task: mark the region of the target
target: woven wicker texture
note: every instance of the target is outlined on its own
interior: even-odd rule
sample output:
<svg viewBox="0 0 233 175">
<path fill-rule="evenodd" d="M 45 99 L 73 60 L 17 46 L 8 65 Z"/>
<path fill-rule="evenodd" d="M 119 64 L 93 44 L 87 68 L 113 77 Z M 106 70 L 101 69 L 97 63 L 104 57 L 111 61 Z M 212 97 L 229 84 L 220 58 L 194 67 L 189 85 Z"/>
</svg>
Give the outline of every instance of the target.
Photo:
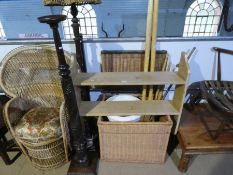
<svg viewBox="0 0 233 175">
<path fill-rule="evenodd" d="M 42 145 L 37 146 L 37 144 L 33 145 L 31 144 L 27 144 L 24 142 L 20 142 L 23 144 L 27 151 L 33 164 L 36 168 L 43 169 L 48 169 L 48 165 L 51 168 L 55 168 L 60 166 L 67 162 L 65 154 L 64 143 L 63 145 L 63 140 L 61 137 L 60 139 L 53 141 L 50 143 L 46 143 Z"/>
<path fill-rule="evenodd" d="M 45 93 L 39 90 L 39 89 L 47 85 L 56 84 L 60 84 L 60 78 L 58 72 L 58 63 L 55 48 L 48 46 L 42 45 L 44 46 L 33 46 L 21 47 L 17 48 L 6 55 L 2 63 L 3 67 L 1 72 L 0 83 L 2 88 L 8 95 L 12 97 L 21 96 L 21 94 L 27 93 L 28 89 L 32 88 L 32 89 L 36 88 L 38 92 L 37 93 Z M 66 59 L 69 65 L 72 65 L 71 68 L 75 67 L 73 61 L 73 57 L 69 53 L 65 52 Z M 27 97 L 28 97 L 34 94 L 28 94 Z M 41 94 L 37 94 L 38 97 Z"/>
<path fill-rule="evenodd" d="M 150 163 L 164 163 L 165 159 L 168 142 L 172 125 L 172 122 L 169 116 L 164 116 L 166 117 L 165 121 L 155 122 L 134 122 L 136 123 L 128 122 L 124 123 L 120 122 L 112 122 L 104 121 L 102 117 L 99 118 L 98 123 L 100 143 L 101 157 L 102 160 L 111 161 L 129 162 Z"/>
<path fill-rule="evenodd" d="M 56 52 L 54 47 L 43 45 L 38 46 L 25 46 L 17 48 L 6 55 L 3 61 L 3 67 L 1 73 L 1 87 L 7 94 L 13 97 L 4 107 L 4 117 L 9 130 L 24 154 L 26 155 L 27 159 L 31 161 L 36 168 L 41 169 L 49 169 L 59 167 L 68 161 L 68 155 L 69 133 L 67 122 L 69 118 L 64 102 L 64 97 L 58 72 L 58 65 Z M 33 142 L 23 140 L 16 136 L 14 128 L 27 111 L 36 107 L 43 107 L 60 108 L 59 113 L 60 123 L 62 131 L 62 136 L 49 140 L 37 141 L 33 140 Z M 66 59 L 71 68 L 71 72 L 75 74 L 74 70 L 78 71 L 78 65 L 74 64 L 74 59 L 72 55 L 66 52 L 65 53 Z"/>
<path fill-rule="evenodd" d="M 102 64 L 101 66 L 102 72 L 141 72 L 143 71 L 144 61 L 145 55 L 144 57 L 144 52 L 134 51 L 103 51 L 101 54 Z M 165 53 L 158 53 L 156 57 L 156 71 L 162 71 L 163 66 L 166 61 L 167 57 L 167 54 Z"/>
<path fill-rule="evenodd" d="M 100 148 L 101 159 L 108 161 L 130 162 L 147 163 L 164 163 L 165 159 L 167 146 L 169 138 L 172 125 L 172 122 L 168 116 L 166 122 L 134 122 L 136 123 L 128 122 L 124 123 L 120 122 L 113 122 L 103 121 L 102 117 L 99 118 L 98 123 L 99 132 Z M 101 68 L 102 72 L 142 72 L 144 65 L 144 52 L 138 51 L 102 51 L 101 55 L 102 63 Z M 156 57 L 155 71 L 165 71 L 167 62 L 167 52 L 158 52 Z M 162 90 L 164 86 L 162 86 L 157 88 Z M 103 94 L 104 96 L 107 94 Z"/>
<path fill-rule="evenodd" d="M 145 56 L 143 51 L 102 51 L 101 54 L 101 62 L 102 60 L 101 68 L 102 72 L 143 72 L 144 64 L 144 60 Z M 167 64 L 168 60 L 167 53 L 166 51 L 158 51 L 156 55 L 156 59 L 155 70 L 158 71 L 166 71 Z M 162 85 L 160 86 L 155 86 L 154 88 L 156 91 L 154 98 L 154 99 L 159 100 L 163 99 L 162 91 L 163 93 L 164 86 Z M 105 88 L 105 91 L 112 89 L 110 88 Z M 131 88 L 134 92 L 136 90 L 132 88 Z M 117 89 L 121 89 L 118 86 Z M 125 89 L 123 87 L 121 90 Z M 128 89 L 129 88 L 125 87 L 126 88 Z"/>
<path fill-rule="evenodd" d="M 101 2 L 101 0 L 43 0 L 44 5 L 59 5 L 63 6 L 66 5 L 70 5 L 74 3 L 77 5 L 92 4 L 100 4 Z"/>
</svg>

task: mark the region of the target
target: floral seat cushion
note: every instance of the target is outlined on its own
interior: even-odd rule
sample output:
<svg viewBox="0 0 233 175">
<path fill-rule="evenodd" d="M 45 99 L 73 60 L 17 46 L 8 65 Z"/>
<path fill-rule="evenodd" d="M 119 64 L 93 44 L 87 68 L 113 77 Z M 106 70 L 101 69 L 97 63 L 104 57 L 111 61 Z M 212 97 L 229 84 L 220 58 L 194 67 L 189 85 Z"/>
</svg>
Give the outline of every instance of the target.
<svg viewBox="0 0 233 175">
<path fill-rule="evenodd" d="M 51 108 L 37 107 L 28 111 L 21 119 L 15 128 L 15 130 L 16 136 L 20 139 L 29 143 L 36 143 L 44 141 L 48 141 L 48 140 L 60 138 L 62 135 L 61 126 L 60 128 L 59 109 L 57 108 Z"/>
</svg>

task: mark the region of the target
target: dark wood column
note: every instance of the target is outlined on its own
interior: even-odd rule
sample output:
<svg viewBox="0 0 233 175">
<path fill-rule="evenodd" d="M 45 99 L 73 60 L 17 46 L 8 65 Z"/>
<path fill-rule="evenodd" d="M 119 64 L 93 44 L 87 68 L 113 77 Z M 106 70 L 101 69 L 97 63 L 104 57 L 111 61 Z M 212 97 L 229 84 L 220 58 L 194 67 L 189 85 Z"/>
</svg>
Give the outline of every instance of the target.
<svg viewBox="0 0 233 175">
<path fill-rule="evenodd" d="M 84 131 L 83 120 L 79 113 L 72 80 L 70 76 L 70 73 L 69 66 L 66 62 L 64 53 L 60 37 L 58 30 L 58 23 L 65 20 L 67 16 L 63 15 L 52 15 L 48 16 L 45 16 L 38 18 L 41 23 L 48 23 L 51 28 L 53 32 L 54 40 L 56 48 L 59 64 L 59 73 L 61 77 L 61 82 L 67 108 L 70 116 L 69 123 L 71 141 L 72 149 L 72 159 L 74 163 L 78 166 L 88 166 L 89 162 L 89 161 L 86 149 L 86 140 L 84 135 Z"/>
</svg>

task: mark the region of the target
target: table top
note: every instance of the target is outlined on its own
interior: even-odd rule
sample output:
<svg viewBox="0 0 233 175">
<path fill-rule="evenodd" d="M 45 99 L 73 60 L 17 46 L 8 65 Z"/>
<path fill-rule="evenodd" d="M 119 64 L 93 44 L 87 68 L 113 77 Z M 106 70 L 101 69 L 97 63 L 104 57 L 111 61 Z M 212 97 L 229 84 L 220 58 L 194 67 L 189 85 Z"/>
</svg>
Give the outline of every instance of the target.
<svg viewBox="0 0 233 175">
<path fill-rule="evenodd" d="M 215 140 L 212 139 L 209 135 L 209 134 L 204 125 L 201 121 L 199 116 L 201 115 L 205 117 L 205 119 L 208 123 L 208 124 L 211 128 L 215 128 L 218 126 L 219 122 L 208 110 L 205 105 L 201 104 L 194 106 L 193 110 L 189 110 L 187 105 L 184 106 L 179 130 L 178 137 L 182 147 L 185 149 L 194 150 L 220 151 L 233 151 L 233 131 L 229 132 L 224 132 Z"/>
</svg>

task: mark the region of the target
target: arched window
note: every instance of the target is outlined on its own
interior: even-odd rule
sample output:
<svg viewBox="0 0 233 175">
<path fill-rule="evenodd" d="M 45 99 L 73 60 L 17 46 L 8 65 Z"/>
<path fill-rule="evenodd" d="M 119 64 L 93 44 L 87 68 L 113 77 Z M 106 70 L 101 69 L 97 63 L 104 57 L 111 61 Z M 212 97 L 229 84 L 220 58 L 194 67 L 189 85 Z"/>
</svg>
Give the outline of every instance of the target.
<svg viewBox="0 0 233 175">
<path fill-rule="evenodd" d="M 2 24 L 0 20 L 0 40 L 5 40 L 6 38 L 6 37 Z"/>
<path fill-rule="evenodd" d="M 78 16 L 77 16 L 80 21 L 80 33 L 82 33 L 83 37 L 86 38 L 97 38 L 97 31 L 96 16 L 95 12 L 91 5 L 87 4 L 87 5 L 78 6 Z M 73 29 L 71 25 L 72 23 L 72 21 L 71 21 L 73 17 L 70 12 L 70 6 L 65 6 L 63 9 L 62 14 L 66 15 L 68 19 L 63 22 L 63 27 L 65 39 L 70 39 L 74 38 Z"/>
<path fill-rule="evenodd" d="M 183 36 L 186 37 L 190 37 L 195 36 L 193 37 L 200 36 L 217 36 L 217 30 L 219 23 L 222 9 L 220 3 L 216 0 L 195 0 L 191 5 L 187 12 L 186 17 L 184 28 Z"/>
</svg>

